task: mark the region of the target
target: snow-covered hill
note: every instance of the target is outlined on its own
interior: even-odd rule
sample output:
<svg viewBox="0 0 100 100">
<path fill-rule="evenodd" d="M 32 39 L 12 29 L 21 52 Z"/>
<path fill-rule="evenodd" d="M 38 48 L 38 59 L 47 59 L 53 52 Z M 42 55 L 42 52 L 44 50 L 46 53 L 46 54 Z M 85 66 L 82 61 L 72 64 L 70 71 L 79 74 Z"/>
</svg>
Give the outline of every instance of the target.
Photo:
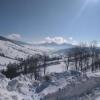
<svg viewBox="0 0 100 100">
<path fill-rule="evenodd" d="M 69 67 L 69 71 L 66 71 L 66 66 L 62 59 L 58 61 L 60 62 L 54 65 L 48 65 L 45 72 L 46 76 L 44 76 L 43 70 L 45 69 L 41 68 L 40 77 L 39 81 L 34 79 L 34 75 L 33 73 L 33 77 L 31 73 L 30 73 L 26 75 L 22 75 L 22 74 L 12 79 L 7 78 L 7 77 L 0 73 L 0 100 L 99 100 L 100 98 L 100 72 L 96 72 L 94 73 L 90 72 L 82 73 L 73 69 L 74 65 L 73 63 L 69 64 L 70 68 Z M 55 46 L 48 47 L 50 46 L 35 45 L 22 42 L 18 41 L 11 40 L 3 37 L 0 37 L 0 69 L 6 69 L 7 64 L 11 62 L 12 63 L 16 62 L 17 63 L 22 59 L 24 59 L 28 57 L 36 54 L 50 53 L 55 49 L 52 49 L 50 48 Z M 66 52 L 66 49 L 63 49 L 56 52 L 52 52 L 58 54 Z"/>
<path fill-rule="evenodd" d="M 27 58 L 29 56 L 31 56 L 35 54 L 41 54 L 45 52 L 49 52 L 53 51 L 49 48 L 44 47 L 40 46 L 34 46 L 27 43 L 22 42 L 18 41 L 11 40 L 4 37 L 0 36 L 0 68 L 6 66 L 9 62 L 13 63 L 14 62 L 18 62 L 19 60 Z"/>
</svg>

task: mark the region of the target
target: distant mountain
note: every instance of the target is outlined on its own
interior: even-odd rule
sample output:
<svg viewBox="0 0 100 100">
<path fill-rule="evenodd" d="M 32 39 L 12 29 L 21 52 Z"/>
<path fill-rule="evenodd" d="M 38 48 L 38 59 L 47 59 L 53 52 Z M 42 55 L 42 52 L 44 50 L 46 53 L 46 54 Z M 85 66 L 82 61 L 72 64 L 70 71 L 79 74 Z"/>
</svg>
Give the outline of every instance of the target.
<svg viewBox="0 0 100 100">
<path fill-rule="evenodd" d="M 27 43 L 19 41 L 9 39 L 5 37 L 1 36 L 0 35 L 0 40 L 4 41 L 8 41 L 20 46 L 24 45 L 22 44 L 27 44 Z"/>
<path fill-rule="evenodd" d="M 75 45 L 73 45 L 69 43 L 58 44 L 54 42 L 50 43 L 45 42 L 47 43 L 34 43 L 32 44 L 25 42 L 14 40 L 12 40 L 2 36 L 0 36 L 0 40 L 8 41 L 20 46 L 28 45 L 33 46 L 39 46 L 51 48 L 58 49 L 70 48 L 74 46 Z"/>
<path fill-rule="evenodd" d="M 40 46 L 50 47 L 56 49 L 60 49 L 58 50 L 68 48 L 72 48 L 74 45 L 66 43 L 60 44 L 58 44 L 54 42 L 50 43 L 46 43 L 36 44 Z"/>
</svg>

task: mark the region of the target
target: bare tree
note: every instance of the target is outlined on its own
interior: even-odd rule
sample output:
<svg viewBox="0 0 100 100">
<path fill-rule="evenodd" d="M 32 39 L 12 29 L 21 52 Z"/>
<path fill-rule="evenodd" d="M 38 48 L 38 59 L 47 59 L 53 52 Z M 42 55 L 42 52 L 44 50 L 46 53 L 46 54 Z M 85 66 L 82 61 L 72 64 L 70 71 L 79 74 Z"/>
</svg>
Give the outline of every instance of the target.
<svg viewBox="0 0 100 100">
<path fill-rule="evenodd" d="M 90 45 L 91 55 L 92 62 L 91 66 L 92 64 L 91 68 L 92 66 L 91 71 L 92 71 L 96 70 L 95 69 L 96 55 L 96 50 L 97 42 L 96 41 L 92 41 Z"/>
<path fill-rule="evenodd" d="M 46 53 L 44 53 L 42 59 L 43 57 L 43 63 L 44 73 L 44 77 L 46 73 L 47 62 L 49 57 L 48 56 Z"/>
</svg>

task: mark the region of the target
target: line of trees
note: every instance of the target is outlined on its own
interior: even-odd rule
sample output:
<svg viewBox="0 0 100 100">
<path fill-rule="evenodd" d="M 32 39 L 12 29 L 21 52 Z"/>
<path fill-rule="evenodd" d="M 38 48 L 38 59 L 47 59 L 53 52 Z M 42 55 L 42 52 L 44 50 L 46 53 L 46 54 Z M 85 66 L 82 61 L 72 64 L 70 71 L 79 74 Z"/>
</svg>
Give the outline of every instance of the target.
<svg viewBox="0 0 100 100">
<path fill-rule="evenodd" d="M 38 79 L 39 77 L 40 68 L 43 64 L 44 68 L 44 75 L 45 73 L 46 67 L 45 69 L 46 65 L 46 59 L 45 55 L 41 56 L 42 55 L 33 55 L 35 56 L 28 57 L 28 58 L 24 60 L 19 63 L 12 63 L 14 64 L 9 63 L 7 66 L 7 70 L 6 71 L 2 71 L 2 73 L 6 75 L 7 77 L 12 78 L 13 78 L 21 74 L 26 74 L 31 73 L 32 75 L 32 77 L 33 75 L 35 79 Z"/>
<path fill-rule="evenodd" d="M 48 66 L 48 62 L 51 61 L 58 59 L 58 58 L 55 57 L 51 58 L 46 54 L 44 53 L 43 55 L 39 55 L 39 54 L 29 57 L 26 57 L 28 58 L 19 62 L 21 63 L 9 63 L 7 66 L 7 70 L 6 71 L 2 71 L 3 75 L 4 74 L 9 78 L 13 78 L 21 74 L 26 74 L 31 73 L 32 77 L 33 75 L 36 80 L 40 78 L 41 68 L 43 69 L 44 77 L 46 73 L 46 67 Z"/>
<path fill-rule="evenodd" d="M 92 72 L 98 70 L 96 69 L 100 69 L 100 55 L 99 57 L 100 53 L 100 49 L 96 47 L 98 46 L 97 45 L 96 41 L 92 41 L 90 44 L 90 45 L 87 46 L 86 44 L 82 43 L 80 45 L 70 49 L 68 53 L 67 51 L 65 58 L 64 57 L 64 61 L 66 65 L 67 71 L 70 65 L 70 63 L 73 63 L 75 67 L 74 66 L 75 70 L 82 71 L 84 72 L 85 71 L 90 69 Z"/>
<path fill-rule="evenodd" d="M 97 43 L 94 41 L 92 42 L 87 46 L 86 44 L 82 43 L 78 46 L 76 46 L 68 50 L 67 51 L 64 58 L 64 61 L 66 65 L 66 69 L 68 70 L 70 66 L 70 63 L 73 63 L 74 65 L 74 69 L 78 71 L 86 72 L 87 70 L 91 70 L 92 72 L 97 70 L 100 69 L 100 49 L 98 48 L 97 47 Z M 21 62 L 19 63 L 12 63 L 14 64 L 9 63 L 7 67 L 7 70 L 6 71 L 2 71 L 2 73 L 6 75 L 9 78 L 13 78 L 21 74 L 26 74 L 31 73 L 34 77 L 36 80 L 40 78 L 41 67 L 43 69 L 44 77 L 46 73 L 46 69 L 48 65 L 56 63 L 51 61 L 57 61 L 55 60 L 59 61 L 59 58 L 55 57 L 51 58 L 53 57 L 50 58 L 47 54 L 43 53 L 43 55 L 39 55 L 39 54 L 29 57 L 27 59 L 19 61 Z"/>
</svg>

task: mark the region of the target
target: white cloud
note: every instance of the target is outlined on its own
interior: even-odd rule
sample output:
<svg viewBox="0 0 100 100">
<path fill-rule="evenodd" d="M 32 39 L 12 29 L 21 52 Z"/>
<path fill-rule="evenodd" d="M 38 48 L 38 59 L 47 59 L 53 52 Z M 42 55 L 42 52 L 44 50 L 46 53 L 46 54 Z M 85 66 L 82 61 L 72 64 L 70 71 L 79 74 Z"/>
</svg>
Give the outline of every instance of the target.
<svg viewBox="0 0 100 100">
<path fill-rule="evenodd" d="M 78 42 L 74 40 L 73 39 L 72 37 L 66 38 L 66 39 L 62 37 L 47 37 L 44 39 L 45 40 L 39 43 L 51 43 L 62 44 L 67 43 L 75 45 L 79 44 L 78 43 Z"/>
<path fill-rule="evenodd" d="M 67 38 L 71 41 L 74 39 L 71 37 Z"/>
<path fill-rule="evenodd" d="M 19 34 L 12 33 L 14 34 L 10 34 L 7 36 L 9 39 L 16 40 L 21 40 L 21 35 Z"/>
<path fill-rule="evenodd" d="M 45 40 L 46 42 L 51 43 L 53 42 L 58 44 L 62 44 L 67 42 L 66 39 L 65 39 L 62 37 L 56 37 L 52 38 L 50 37 L 46 37 Z"/>
</svg>

